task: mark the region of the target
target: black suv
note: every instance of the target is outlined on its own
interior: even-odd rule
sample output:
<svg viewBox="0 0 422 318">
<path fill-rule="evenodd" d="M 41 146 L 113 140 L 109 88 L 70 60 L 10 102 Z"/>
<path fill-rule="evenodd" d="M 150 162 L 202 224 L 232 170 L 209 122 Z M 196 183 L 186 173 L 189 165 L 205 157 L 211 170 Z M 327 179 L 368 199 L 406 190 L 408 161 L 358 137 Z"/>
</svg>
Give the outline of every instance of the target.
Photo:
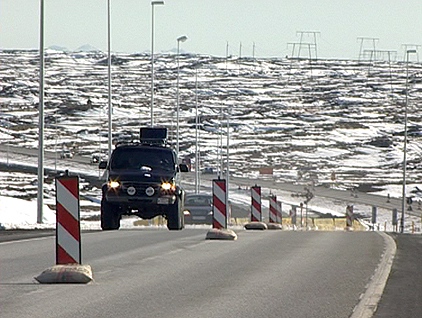
<svg viewBox="0 0 422 318">
<path fill-rule="evenodd" d="M 159 215 L 166 217 L 168 230 L 181 230 L 184 226 L 183 208 L 185 192 L 176 182 L 176 176 L 179 171 L 188 172 L 187 166 L 183 164 L 178 165 L 175 151 L 165 143 L 166 133 L 166 128 L 141 128 L 140 143 L 133 143 L 117 145 L 111 156 L 110 162 L 101 162 L 99 167 L 108 170 L 108 180 L 102 187 L 101 216 L 101 229 L 106 230 L 114 230 L 120 228 L 120 220 L 122 215 L 136 215 L 145 219 L 149 219 Z"/>
</svg>

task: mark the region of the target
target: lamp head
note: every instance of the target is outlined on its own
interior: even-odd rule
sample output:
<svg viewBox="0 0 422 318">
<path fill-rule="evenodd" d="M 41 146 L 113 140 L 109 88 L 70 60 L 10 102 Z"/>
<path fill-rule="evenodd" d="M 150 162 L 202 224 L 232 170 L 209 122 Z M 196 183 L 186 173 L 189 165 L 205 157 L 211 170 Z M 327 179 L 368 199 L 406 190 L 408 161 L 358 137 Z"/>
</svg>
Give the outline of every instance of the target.
<svg viewBox="0 0 422 318">
<path fill-rule="evenodd" d="M 185 35 L 183 35 L 177 38 L 178 43 L 179 42 L 184 42 L 189 38 Z"/>
<path fill-rule="evenodd" d="M 164 5 L 164 1 L 151 1 L 151 4 L 152 6 L 157 5 Z"/>
</svg>

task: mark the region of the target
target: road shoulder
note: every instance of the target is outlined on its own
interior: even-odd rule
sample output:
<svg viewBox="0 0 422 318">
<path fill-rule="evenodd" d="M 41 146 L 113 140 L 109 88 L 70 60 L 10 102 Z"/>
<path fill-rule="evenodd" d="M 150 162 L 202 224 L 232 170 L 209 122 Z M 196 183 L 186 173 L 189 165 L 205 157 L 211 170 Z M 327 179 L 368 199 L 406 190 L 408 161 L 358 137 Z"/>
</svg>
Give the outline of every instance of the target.
<svg viewBox="0 0 422 318">
<path fill-rule="evenodd" d="M 402 234 L 391 234 L 391 237 L 396 241 L 397 247 L 397 251 L 387 283 L 377 309 L 373 317 L 393 318 L 400 317 L 422 317 L 422 304 L 420 300 L 422 299 L 422 273 L 421 269 L 422 263 L 422 238 L 420 235 Z"/>
</svg>

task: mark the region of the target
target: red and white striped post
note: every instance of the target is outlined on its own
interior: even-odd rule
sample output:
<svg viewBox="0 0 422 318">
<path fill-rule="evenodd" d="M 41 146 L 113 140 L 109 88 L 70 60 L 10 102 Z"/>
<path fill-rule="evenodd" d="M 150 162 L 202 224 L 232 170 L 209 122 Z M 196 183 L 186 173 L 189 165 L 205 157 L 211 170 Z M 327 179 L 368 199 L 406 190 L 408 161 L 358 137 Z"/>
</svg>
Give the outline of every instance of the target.
<svg viewBox="0 0 422 318">
<path fill-rule="evenodd" d="M 277 223 L 283 224 L 282 223 L 282 205 L 281 201 L 277 201 L 277 208 L 278 206 L 277 213 L 278 211 L 277 218 Z"/>
<path fill-rule="evenodd" d="M 277 198 L 274 194 L 273 196 L 270 196 L 270 200 L 269 217 L 269 223 L 277 223 L 277 217 L 278 209 Z"/>
<path fill-rule="evenodd" d="M 252 187 L 251 188 L 251 222 L 262 222 L 261 203 L 261 187 L 256 185 Z"/>
<path fill-rule="evenodd" d="M 297 208 L 296 206 L 292 206 L 291 211 L 291 215 L 290 213 L 291 218 L 291 222 L 292 226 L 296 227 L 297 215 Z"/>
<path fill-rule="evenodd" d="M 56 178 L 56 218 L 57 222 L 56 227 L 56 264 L 81 264 L 81 251 L 80 218 L 79 189 L 79 178 L 76 176 L 65 176 Z"/>
<path fill-rule="evenodd" d="M 213 189 L 213 229 L 227 229 L 227 206 L 226 183 L 226 179 L 214 179 L 212 187 Z"/>
<path fill-rule="evenodd" d="M 351 228 L 353 225 L 353 207 L 352 205 L 348 205 L 346 209 L 346 226 L 347 228 Z"/>
</svg>

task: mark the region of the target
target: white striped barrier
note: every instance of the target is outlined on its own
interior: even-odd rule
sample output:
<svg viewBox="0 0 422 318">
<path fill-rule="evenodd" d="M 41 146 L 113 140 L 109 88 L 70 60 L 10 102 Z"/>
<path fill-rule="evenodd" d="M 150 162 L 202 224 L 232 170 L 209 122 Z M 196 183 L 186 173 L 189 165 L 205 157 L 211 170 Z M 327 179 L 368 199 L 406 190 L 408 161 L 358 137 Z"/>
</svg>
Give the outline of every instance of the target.
<svg viewBox="0 0 422 318">
<path fill-rule="evenodd" d="M 213 192 L 213 228 L 220 229 L 224 228 L 225 230 L 227 227 L 227 209 L 226 180 L 224 179 L 215 179 L 212 184 Z"/>
<path fill-rule="evenodd" d="M 282 225 L 278 223 L 279 207 L 278 200 L 277 202 L 277 198 L 274 194 L 273 196 L 270 196 L 270 202 L 269 217 L 269 221 L 268 226 L 267 224 L 269 230 L 282 229 Z"/>
<path fill-rule="evenodd" d="M 269 223 L 277 223 L 277 215 L 278 211 L 277 198 L 274 194 L 272 197 L 271 195 L 269 201 L 270 199 L 269 217 Z"/>
<path fill-rule="evenodd" d="M 395 207 L 392 211 L 392 219 L 393 231 L 397 232 L 398 228 L 398 217 L 397 210 Z"/>
<path fill-rule="evenodd" d="M 261 203 L 261 187 L 256 185 L 252 187 L 251 188 L 251 222 L 262 222 Z"/>
<path fill-rule="evenodd" d="M 77 176 L 64 177 L 56 178 L 56 217 L 57 221 L 56 250 L 56 264 L 81 264 L 81 246 L 80 223 L 79 187 L 79 180 Z"/>
<path fill-rule="evenodd" d="M 296 206 L 292 206 L 291 211 L 291 223 L 293 227 L 296 227 L 297 217 L 297 208 Z"/>
<path fill-rule="evenodd" d="M 353 225 L 353 205 L 348 205 L 346 209 L 346 229 L 351 229 Z"/>
<path fill-rule="evenodd" d="M 81 265 L 81 246 L 80 215 L 79 192 L 79 180 L 77 176 L 67 176 L 56 178 L 56 265 L 42 272 L 39 276 L 35 277 L 38 282 L 50 284 L 53 283 L 89 283 L 92 279 L 92 271 L 90 265 Z"/>
<path fill-rule="evenodd" d="M 376 223 L 377 219 L 377 208 L 376 206 L 372 206 L 372 217 L 371 222 L 373 225 L 373 229 L 375 229 L 375 225 L 377 222 Z"/>
<path fill-rule="evenodd" d="M 228 219 L 227 210 L 228 212 L 226 181 L 225 179 L 214 179 L 212 183 L 213 195 L 213 228 L 206 234 L 206 239 L 215 240 L 237 240 L 237 234 L 232 230 L 227 229 Z"/>
<path fill-rule="evenodd" d="M 277 223 L 283 224 L 282 223 L 282 203 L 281 201 L 277 201 L 277 206 L 278 208 L 277 213 L 278 211 L 277 219 Z"/>
<path fill-rule="evenodd" d="M 268 228 L 267 224 L 263 223 L 262 221 L 262 217 L 261 194 L 261 187 L 256 185 L 252 187 L 251 188 L 251 222 L 246 224 L 244 226 L 246 230 L 265 230 Z"/>
</svg>

